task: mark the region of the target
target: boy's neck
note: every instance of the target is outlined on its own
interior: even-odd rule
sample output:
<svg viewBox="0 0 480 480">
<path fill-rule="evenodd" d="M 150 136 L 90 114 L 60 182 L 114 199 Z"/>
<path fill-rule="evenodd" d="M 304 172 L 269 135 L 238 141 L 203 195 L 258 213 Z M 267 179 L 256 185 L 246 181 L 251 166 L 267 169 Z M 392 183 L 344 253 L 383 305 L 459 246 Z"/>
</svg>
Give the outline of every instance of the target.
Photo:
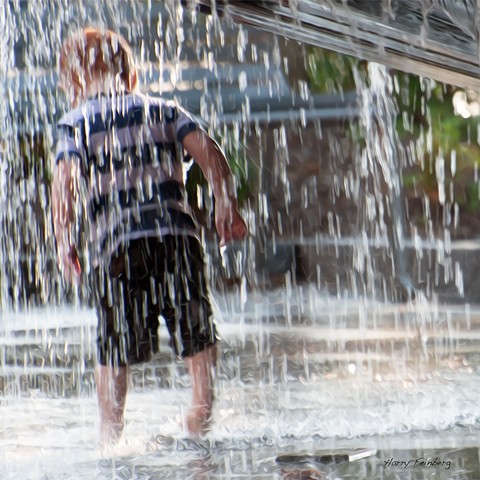
<svg viewBox="0 0 480 480">
<path fill-rule="evenodd" d="M 121 92 L 117 92 L 113 89 L 88 88 L 87 88 L 85 92 L 84 93 L 85 98 L 90 99 L 88 98 L 109 97 L 113 97 L 121 94 Z"/>
<path fill-rule="evenodd" d="M 118 98 L 133 92 L 127 88 L 123 82 L 117 81 L 112 77 L 107 79 L 104 77 L 97 79 L 91 79 L 85 83 L 82 87 L 71 90 L 72 95 L 70 101 L 72 108 L 76 108 L 88 100 L 97 99 L 100 97 Z"/>
<path fill-rule="evenodd" d="M 93 98 L 97 98 L 102 96 L 111 97 L 119 96 L 124 95 L 130 93 L 125 87 L 124 82 L 115 81 L 115 78 L 108 76 L 110 77 L 95 80 L 87 83 L 86 88 L 84 92 L 86 99 Z"/>
</svg>

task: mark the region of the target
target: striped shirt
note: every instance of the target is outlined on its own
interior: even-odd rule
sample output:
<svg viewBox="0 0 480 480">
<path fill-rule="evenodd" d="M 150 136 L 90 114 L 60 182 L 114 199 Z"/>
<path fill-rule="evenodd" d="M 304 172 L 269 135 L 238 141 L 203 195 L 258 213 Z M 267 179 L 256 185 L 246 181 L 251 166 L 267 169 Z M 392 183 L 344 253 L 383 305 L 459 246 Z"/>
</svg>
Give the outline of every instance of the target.
<svg viewBox="0 0 480 480">
<path fill-rule="evenodd" d="M 87 189 L 86 207 L 88 211 L 92 260 L 96 266 L 102 258 L 109 257 L 121 243 L 135 239 L 170 234 L 199 236 L 199 230 L 187 201 L 184 183 L 184 169 L 182 141 L 187 134 L 200 127 L 185 111 L 172 103 L 138 94 L 129 94 L 116 97 L 101 96 L 64 115 L 58 123 L 58 138 L 56 144 L 56 163 L 69 159 L 77 161 Z"/>
</svg>

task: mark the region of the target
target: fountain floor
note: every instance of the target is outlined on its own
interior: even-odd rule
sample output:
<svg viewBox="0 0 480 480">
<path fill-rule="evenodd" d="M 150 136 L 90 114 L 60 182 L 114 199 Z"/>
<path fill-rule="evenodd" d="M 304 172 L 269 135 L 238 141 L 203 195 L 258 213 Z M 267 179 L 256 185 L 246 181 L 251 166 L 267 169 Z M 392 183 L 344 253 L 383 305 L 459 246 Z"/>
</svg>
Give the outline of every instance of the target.
<svg viewBox="0 0 480 480">
<path fill-rule="evenodd" d="M 176 362 L 168 349 L 166 333 L 162 327 L 162 354 L 144 367 L 133 369 L 131 391 L 127 400 L 125 433 L 119 445 L 103 455 L 96 449 L 98 421 L 92 374 L 94 351 L 94 312 L 78 308 L 42 309 L 13 314 L 4 313 L 0 319 L 2 364 L 0 368 L 2 419 L 0 425 L 0 478 L 5 479 L 164 479 L 171 478 L 216 479 L 321 478 L 384 479 L 480 479 L 479 458 L 480 380 L 480 307 L 439 305 L 418 299 L 416 304 L 395 305 L 362 300 L 334 299 L 306 287 L 258 293 L 241 293 L 217 297 L 218 324 L 222 339 L 222 355 L 218 375 L 215 420 L 207 437 L 195 443 L 186 436 L 182 419 L 189 402 L 189 379 L 181 363 Z M 282 454 L 319 451 L 329 453 L 358 448 L 373 449 L 370 457 L 337 465 L 279 464 L 275 459 Z M 37 358 L 46 356 L 43 365 Z"/>
</svg>

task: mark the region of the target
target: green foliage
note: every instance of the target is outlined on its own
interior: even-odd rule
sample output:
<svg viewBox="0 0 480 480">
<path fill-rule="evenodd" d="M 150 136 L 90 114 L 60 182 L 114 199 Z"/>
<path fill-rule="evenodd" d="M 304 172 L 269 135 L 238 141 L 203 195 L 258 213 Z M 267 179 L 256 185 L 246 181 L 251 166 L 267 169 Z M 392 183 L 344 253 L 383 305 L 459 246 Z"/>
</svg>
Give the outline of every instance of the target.
<svg viewBox="0 0 480 480">
<path fill-rule="evenodd" d="M 400 139 L 404 142 L 410 142 L 418 148 L 418 163 L 405 173 L 403 179 L 405 188 L 416 186 L 426 192 L 430 198 L 435 198 L 439 187 L 437 176 L 438 162 L 444 162 L 445 179 L 444 184 L 452 194 L 447 199 L 470 211 L 477 210 L 480 206 L 478 199 L 478 184 L 473 174 L 480 155 L 478 140 L 477 118 L 465 118 L 455 113 L 453 98 L 457 90 L 456 88 L 412 75 L 397 73 L 395 77 L 397 89 L 397 103 L 399 110 L 397 129 Z"/>
<path fill-rule="evenodd" d="M 411 151 L 416 152 L 415 163 L 403 172 L 403 184 L 405 189 L 426 192 L 431 199 L 438 199 L 439 186 L 437 176 L 438 162 L 444 162 L 445 179 L 444 184 L 449 195 L 448 200 L 470 211 L 480 209 L 478 180 L 474 174 L 480 155 L 478 121 L 475 117 L 466 119 L 454 113 L 453 97 L 458 88 L 413 75 L 399 72 L 391 72 L 394 76 L 396 103 L 398 108 L 397 123 L 397 130 L 399 141 L 406 145 L 410 144 Z M 310 90 L 314 93 L 331 93 L 358 89 L 356 81 L 364 79 L 366 75 L 365 62 L 337 53 L 314 47 L 308 49 L 308 73 Z M 353 122 L 351 130 L 353 139 L 358 142 L 365 141 L 361 136 L 361 128 Z"/>
<path fill-rule="evenodd" d="M 307 54 L 308 62 L 307 74 L 309 79 L 309 85 L 312 92 L 317 93 L 328 93 L 342 91 L 355 90 L 355 79 L 354 72 L 362 63 L 358 59 L 319 48 L 315 47 L 309 47 Z"/>
<path fill-rule="evenodd" d="M 226 154 L 231 170 L 236 182 L 237 190 L 237 198 L 239 205 L 243 205 L 252 196 L 252 192 L 256 191 L 256 184 L 258 180 L 259 170 L 250 157 L 245 144 L 239 136 L 240 130 L 233 130 L 227 131 L 223 137 L 223 141 L 219 141 Z"/>
</svg>

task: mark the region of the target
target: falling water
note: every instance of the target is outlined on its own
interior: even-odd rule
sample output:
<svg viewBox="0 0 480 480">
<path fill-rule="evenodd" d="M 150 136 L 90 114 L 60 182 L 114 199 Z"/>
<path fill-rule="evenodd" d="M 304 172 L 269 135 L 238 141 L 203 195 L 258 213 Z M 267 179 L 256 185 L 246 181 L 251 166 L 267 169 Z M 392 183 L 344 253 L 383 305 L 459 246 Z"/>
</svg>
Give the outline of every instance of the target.
<svg viewBox="0 0 480 480">
<path fill-rule="evenodd" d="M 383 294 L 386 298 L 409 297 L 413 295 L 413 283 L 409 277 L 406 252 L 406 216 L 402 199 L 402 163 L 399 159 L 401 144 L 396 132 L 397 107 L 394 102 L 393 78 L 385 66 L 369 62 L 366 77 L 356 70 L 356 79 L 360 105 L 360 123 L 365 141 L 365 147 L 359 151 L 356 168 L 359 181 L 356 197 L 359 208 L 359 222 L 357 227 L 362 239 L 354 250 L 354 268 L 363 277 L 363 289 L 359 292 L 362 296 L 369 295 L 377 298 Z M 375 249 L 379 250 L 386 249 L 387 259 L 383 259 L 389 272 L 379 283 L 378 270 L 383 270 L 380 263 L 375 264 Z M 396 292 L 400 286 L 403 291 Z"/>
<path fill-rule="evenodd" d="M 418 449 L 456 444 L 455 429 L 475 429 L 478 424 L 478 339 L 471 331 L 480 318 L 476 305 L 443 305 L 416 283 L 426 275 L 422 261 L 432 254 L 422 239 L 412 238 L 402 188 L 402 170 L 416 161 L 401 145 L 394 126 L 399 107 L 393 102 L 394 75 L 384 67 L 373 63 L 356 72 L 356 91 L 313 94 L 304 70 L 304 46 L 232 22 L 228 16 L 185 10 L 177 0 L 107 2 L 54 0 L 46 2 L 5 2 L 0 8 L 0 98 L 0 182 L 0 410 L 0 476 L 7 479 L 28 478 L 213 478 L 290 478 L 273 462 L 278 452 L 388 445 L 399 450 L 404 442 Z M 132 369 L 125 438 L 117 451 L 102 459 L 95 446 L 98 425 L 93 376 L 96 322 L 87 276 L 78 289 L 66 286 L 57 269 L 50 210 L 51 153 L 55 121 L 69 107 L 56 88 L 56 54 L 68 32 L 87 25 L 103 26 L 123 33 L 132 45 L 139 63 L 144 91 L 177 100 L 197 117 L 230 156 L 241 196 L 241 209 L 251 228 L 248 241 L 230 247 L 221 255 L 213 229 L 211 192 L 200 179 L 190 190 L 203 225 L 222 348 L 217 384 L 216 420 L 207 440 L 197 443 L 184 438 L 182 419 L 190 394 L 185 366 L 173 359 L 165 327 L 161 327 L 161 354 L 153 362 Z M 346 478 L 387 478 L 381 457 L 343 472 Z M 450 258 L 451 244 L 433 239 L 437 247 L 434 267 Z M 460 267 L 451 268 L 456 294 L 463 295 Z M 361 140 L 349 134 L 351 125 L 359 126 Z M 440 161 L 436 173 L 439 181 L 446 176 Z M 327 478 L 339 478 L 341 471 L 326 470 Z M 468 436 L 463 445 L 476 445 Z M 198 174 L 192 166 L 190 181 Z"/>
</svg>

